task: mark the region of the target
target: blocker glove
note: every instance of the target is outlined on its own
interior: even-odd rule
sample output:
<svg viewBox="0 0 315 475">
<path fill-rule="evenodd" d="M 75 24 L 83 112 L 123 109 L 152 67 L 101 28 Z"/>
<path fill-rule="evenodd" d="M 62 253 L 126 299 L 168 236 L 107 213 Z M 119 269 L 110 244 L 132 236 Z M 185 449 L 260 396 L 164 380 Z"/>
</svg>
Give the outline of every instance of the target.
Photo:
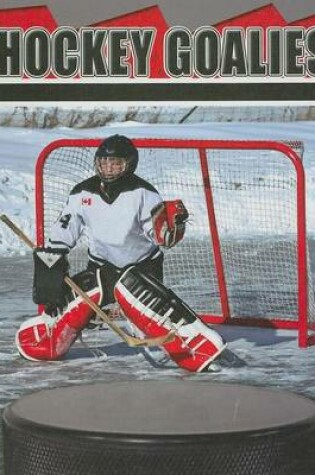
<svg viewBox="0 0 315 475">
<path fill-rule="evenodd" d="M 63 308 L 65 301 L 65 296 L 67 289 L 64 279 L 67 274 L 69 267 L 67 256 L 68 251 L 50 248 L 36 248 L 33 253 L 34 265 L 33 288 L 33 300 L 35 304 L 54 305 Z"/>
<path fill-rule="evenodd" d="M 155 206 L 151 211 L 154 235 L 156 243 L 160 246 L 171 248 L 183 238 L 185 231 L 185 226 L 189 216 L 188 212 L 181 199 L 170 201 L 164 201 Z"/>
</svg>

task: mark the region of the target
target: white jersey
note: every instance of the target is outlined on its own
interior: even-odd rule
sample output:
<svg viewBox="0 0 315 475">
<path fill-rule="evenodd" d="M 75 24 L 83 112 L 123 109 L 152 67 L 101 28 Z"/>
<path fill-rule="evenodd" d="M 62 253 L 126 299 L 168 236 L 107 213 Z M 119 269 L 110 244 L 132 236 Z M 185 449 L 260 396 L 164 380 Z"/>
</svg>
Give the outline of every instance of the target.
<svg viewBox="0 0 315 475">
<path fill-rule="evenodd" d="M 70 249 L 75 246 L 83 231 L 87 233 L 89 248 L 89 259 L 101 265 L 105 260 L 120 268 L 130 264 L 137 263 L 151 256 L 155 257 L 161 252 L 154 241 L 151 214 L 152 208 L 163 200 L 155 188 L 139 177 L 132 175 L 121 184 L 109 198 L 101 192 L 101 180 L 97 175 L 75 186 L 71 192 L 66 206 L 51 231 L 49 244 L 53 247 L 66 248 Z"/>
</svg>

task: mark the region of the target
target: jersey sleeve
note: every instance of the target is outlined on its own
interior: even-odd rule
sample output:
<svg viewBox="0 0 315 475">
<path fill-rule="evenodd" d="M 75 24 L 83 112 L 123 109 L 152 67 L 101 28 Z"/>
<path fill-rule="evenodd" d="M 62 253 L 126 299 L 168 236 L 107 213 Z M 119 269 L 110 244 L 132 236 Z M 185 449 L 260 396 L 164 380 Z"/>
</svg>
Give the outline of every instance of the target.
<svg viewBox="0 0 315 475">
<path fill-rule="evenodd" d="M 72 195 L 70 194 L 68 201 L 57 221 L 53 225 L 51 230 L 49 242 L 50 246 L 57 248 L 66 249 L 70 250 L 75 245 L 82 233 L 83 229 L 83 221 L 81 213 L 81 209 L 79 196 L 76 194 Z"/>
<path fill-rule="evenodd" d="M 140 219 L 144 233 L 149 239 L 155 242 L 154 238 L 153 225 L 152 220 L 151 211 L 155 206 L 163 201 L 159 193 L 155 191 L 144 190 L 142 206 L 140 212 Z"/>
</svg>

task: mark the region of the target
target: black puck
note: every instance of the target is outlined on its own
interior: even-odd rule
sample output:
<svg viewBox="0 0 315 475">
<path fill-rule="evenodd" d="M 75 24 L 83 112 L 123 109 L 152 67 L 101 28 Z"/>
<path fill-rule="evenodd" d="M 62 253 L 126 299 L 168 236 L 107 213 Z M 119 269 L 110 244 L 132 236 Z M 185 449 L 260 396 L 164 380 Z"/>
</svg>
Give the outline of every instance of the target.
<svg viewBox="0 0 315 475">
<path fill-rule="evenodd" d="M 118 474 L 139 475 L 192 475 L 197 474 L 226 475 L 312 475 L 315 471 L 314 443 L 315 439 L 315 401 L 287 392 L 232 384 L 218 384 L 198 381 L 133 381 L 124 383 L 110 383 L 74 386 L 41 391 L 23 397 L 6 408 L 3 415 L 5 474 L 10 475 L 88 475 Z"/>
</svg>

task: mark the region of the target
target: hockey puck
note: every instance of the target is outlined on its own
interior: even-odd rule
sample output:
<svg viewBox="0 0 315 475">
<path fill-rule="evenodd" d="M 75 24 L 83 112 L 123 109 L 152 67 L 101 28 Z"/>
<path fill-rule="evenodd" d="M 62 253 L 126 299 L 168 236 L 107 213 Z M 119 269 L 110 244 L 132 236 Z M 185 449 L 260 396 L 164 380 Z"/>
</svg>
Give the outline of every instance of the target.
<svg viewBox="0 0 315 475">
<path fill-rule="evenodd" d="M 293 475 L 309 475 L 315 472 L 315 401 L 288 392 L 231 384 L 218 384 L 199 381 L 131 381 L 133 382 L 92 384 L 45 390 L 25 396 L 5 408 L 3 416 L 5 475 L 101 475 L 105 474 L 152 475 L 190 475 L 194 474 L 231 475 L 251 474 L 260 475 L 278 474 Z"/>
</svg>

